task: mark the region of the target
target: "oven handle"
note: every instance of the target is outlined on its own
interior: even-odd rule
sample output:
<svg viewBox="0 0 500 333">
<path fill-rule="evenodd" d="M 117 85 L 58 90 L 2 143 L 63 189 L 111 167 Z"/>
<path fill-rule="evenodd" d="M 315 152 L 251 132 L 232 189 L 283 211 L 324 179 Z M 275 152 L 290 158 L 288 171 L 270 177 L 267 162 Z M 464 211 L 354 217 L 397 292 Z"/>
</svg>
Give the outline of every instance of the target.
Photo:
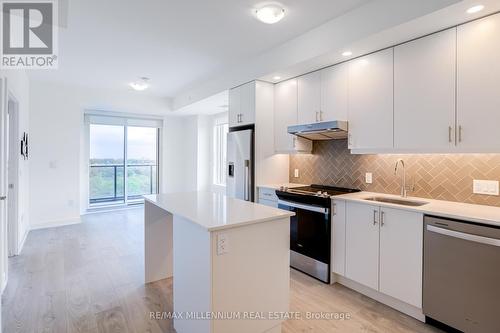
<svg viewBox="0 0 500 333">
<path fill-rule="evenodd" d="M 498 239 L 481 236 L 465 233 L 447 229 L 436 227 L 432 225 L 427 225 L 427 229 L 428 231 L 440 234 L 469 241 L 483 244 L 495 246 L 500 247 L 500 240 Z"/>
<path fill-rule="evenodd" d="M 278 200 L 278 205 L 282 205 L 295 208 L 316 212 L 324 214 L 329 214 L 329 209 L 327 208 L 319 207 L 310 205 L 306 205 L 287 201 L 282 200 Z"/>
</svg>

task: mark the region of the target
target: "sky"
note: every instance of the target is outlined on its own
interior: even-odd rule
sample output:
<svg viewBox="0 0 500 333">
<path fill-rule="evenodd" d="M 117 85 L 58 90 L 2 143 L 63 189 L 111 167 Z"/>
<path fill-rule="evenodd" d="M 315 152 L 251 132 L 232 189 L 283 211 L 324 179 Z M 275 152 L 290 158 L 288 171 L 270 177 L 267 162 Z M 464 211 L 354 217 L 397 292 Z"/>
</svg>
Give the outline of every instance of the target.
<svg viewBox="0 0 500 333">
<path fill-rule="evenodd" d="M 90 159 L 123 159 L 124 151 L 124 126 L 102 125 L 90 124 Z M 156 159 L 157 129 L 145 127 L 136 127 L 128 126 L 128 159 L 143 159 L 155 161 Z"/>
</svg>

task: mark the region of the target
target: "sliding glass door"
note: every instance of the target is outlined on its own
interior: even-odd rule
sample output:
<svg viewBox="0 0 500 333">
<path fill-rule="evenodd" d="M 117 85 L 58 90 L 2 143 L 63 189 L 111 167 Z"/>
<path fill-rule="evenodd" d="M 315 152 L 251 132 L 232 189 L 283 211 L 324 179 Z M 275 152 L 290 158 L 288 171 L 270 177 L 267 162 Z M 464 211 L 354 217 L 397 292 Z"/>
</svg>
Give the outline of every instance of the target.
<svg viewBox="0 0 500 333">
<path fill-rule="evenodd" d="M 90 116 L 88 120 L 89 146 L 89 207 L 95 207 L 111 205 L 119 205 L 142 202 L 142 195 L 158 193 L 159 171 L 159 148 L 160 126 L 153 126 L 157 122 L 140 121 L 136 119 Z M 141 126 L 142 122 L 149 126 Z"/>
<path fill-rule="evenodd" d="M 125 191 L 125 126 L 94 124 L 90 124 L 90 157 L 89 192 L 90 204 L 114 203 L 113 204 L 125 203 L 125 199 L 124 195 Z"/>
<path fill-rule="evenodd" d="M 154 128 L 129 126 L 127 129 L 127 199 L 130 201 L 141 200 L 142 195 L 157 193 L 158 179 L 158 129 Z"/>
</svg>

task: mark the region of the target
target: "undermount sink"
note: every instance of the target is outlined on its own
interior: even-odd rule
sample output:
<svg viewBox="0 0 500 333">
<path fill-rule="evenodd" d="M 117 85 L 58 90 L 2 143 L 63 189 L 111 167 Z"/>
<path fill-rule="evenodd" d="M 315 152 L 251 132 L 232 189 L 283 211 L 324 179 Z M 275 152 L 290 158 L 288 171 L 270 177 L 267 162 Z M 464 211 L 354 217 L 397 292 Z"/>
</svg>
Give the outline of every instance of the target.
<svg viewBox="0 0 500 333">
<path fill-rule="evenodd" d="M 363 199 L 365 200 L 379 202 L 396 204 L 400 205 L 409 206 L 416 206 L 414 207 L 422 206 L 428 203 L 429 202 L 417 201 L 402 199 L 401 199 L 382 197 L 367 197 Z"/>
</svg>

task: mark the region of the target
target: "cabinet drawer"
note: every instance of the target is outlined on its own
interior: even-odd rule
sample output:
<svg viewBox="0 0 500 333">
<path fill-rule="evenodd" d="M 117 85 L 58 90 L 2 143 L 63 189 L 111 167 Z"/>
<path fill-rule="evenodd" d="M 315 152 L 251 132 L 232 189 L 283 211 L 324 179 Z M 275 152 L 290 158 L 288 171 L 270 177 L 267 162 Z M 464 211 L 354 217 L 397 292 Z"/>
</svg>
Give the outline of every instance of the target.
<svg viewBox="0 0 500 333">
<path fill-rule="evenodd" d="M 278 201 L 278 196 L 277 198 L 275 191 L 277 190 L 270 188 L 264 188 L 260 187 L 259 190 L 259 198 L 274 201 Z"/>
<path fill-rule="evenodd" d="M 270 200 L 259 198 L 259 204 L 260 204 L 276 208 L 278 208 L 278 203 L 279 202 Z"/>
</svg>

